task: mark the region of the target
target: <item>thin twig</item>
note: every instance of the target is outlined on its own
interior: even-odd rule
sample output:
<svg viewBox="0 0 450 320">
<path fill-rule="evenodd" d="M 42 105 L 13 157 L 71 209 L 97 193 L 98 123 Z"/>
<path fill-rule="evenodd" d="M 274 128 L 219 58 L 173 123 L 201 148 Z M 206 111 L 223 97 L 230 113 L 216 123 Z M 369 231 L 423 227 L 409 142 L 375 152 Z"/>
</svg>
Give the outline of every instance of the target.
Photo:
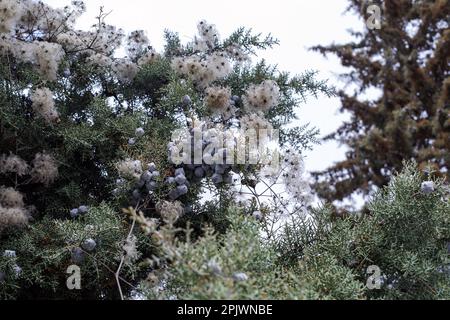
<svg viewBox="0 0 450 320">
<path fill-rule="evenodd" d="M 122 300 L 124 300 L 123 294 L 120 282 L 120 273 L 124 263 L 125 259 L 125 255 L 123 253 L 122 255 L 119 266 L 115 274 L 115 276 L 121 299 Z M 133 222 L 127 237 L 126 240 L 128 241 L 131 237 L 133 233 L 136 222 L 136 218 L 134 216 L 133 218 Z"/>
</svg>

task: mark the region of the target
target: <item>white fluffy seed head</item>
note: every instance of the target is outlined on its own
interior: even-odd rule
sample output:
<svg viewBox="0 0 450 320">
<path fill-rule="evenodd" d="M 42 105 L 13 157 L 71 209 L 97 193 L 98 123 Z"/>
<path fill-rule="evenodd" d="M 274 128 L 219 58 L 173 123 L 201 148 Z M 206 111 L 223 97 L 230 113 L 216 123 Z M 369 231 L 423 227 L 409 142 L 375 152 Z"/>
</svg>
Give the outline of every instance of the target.
<svg viewBox="0 0 450 320">
<path fill-rule="evenodd" d="M 205 90 L 206 95 L 204 100 L 207 107 L 214 115 L 220 115 L 226 112 L 227 108 L 230 108 L 231 91 L 229 88 L 217 87 L 210 87 Z"/>
<path fill-rule="evenodd" d="M 26 209 L 22 208 L 6 208 L 0 205 L 0 234 L 6 229 L 11 228 L 15 228 L 24 226 L 28 224 L 29 219 L 29 215 Z"/>
<path fill-rule="evenodd" d="M 140 57 L 137 63 L 139 67 L 140 67 L 151 64 L 158 60 L 161 56 L 155 51 L 151 49 L 150 50 Z"/>
<path fill-rule="evenodd" d="M 180 75 L 186 76 L 190 79 L 200 88 L 204 89 L 209 86 L 212 82 L 227 77 L 232 71 L 232 67 L 226 53 L 222 52 L 216 52 L 203 58 L 201 58 L 195 55 L 186 57 L 175 57 L 172 61 L 172 69 Z"/>
<path fill-rule="evenodd" d="M 266 130 L 270 131 L 273 130 L 273 127 L 269 121 L 263 117 L 258 114 L 248 114 L 250 115 L 245 115 L 238 120 L 240 121 L 241 129 L 245 131 L 248 130 Z"/>
<path fill-rule="evenodd" d="M 166 223 L 174 223 L 183 215 L 184 211 L 182 204 L 178 201 L 175 202 L 161 201 L 156 205 L 157 212 L 158 211 L 162 218 Z"/>
<path fill-rule="evenodd" d="M 58 178 L 59 174 L 58 170 L 58 166 L 55 159 L 51 155 L 44 153 L 37 153 L 33 162 L 33 167 L 31 171 L 31 176 L 33 181 L 47 185 L 51 184 Z"/>
<path fill-rule="evenodd" d="M 20 1 L 14 0 L 2 0 L 0 3 L 0 13 L 1 11 L 0 20 L 0 33 L 9 33 L 13 31 L 20 18 L 24 8 L 23 7 Z"/>
<path fill-rule="evenodd" d="M 141 56 L 145 53 L 146 49 L 150 48 L 149 41 L 148 37 L 146 36 L 145 31 L 141 30 L 138 30 L 131 32 L 127 38 L 126 47 L 127 54 L 129 58 L 135 60 Z"/>
<path fill-rule="evenodd" d="M 26 175 L 29 171 L 29 167 L 27 163 L 22 159 L 18 156 L 13 154 L 8 155 L 10 156 L 5 155 L 1 155 L 0 158 L 0 173 L 4 174 L 7 173 L 14 173 L 20 176 Z"/>
<path fill-rule="evenodd" d="M 126 239 L 125 242 L 122 247 L 125 253 L 124 260 L 124 264 L 129 264 L 135 262 L 139 257 L 139 252 L 137 248 L 137 237 L 133 235 L 132 236 Z"/>
<path fill-rule="evenodd" d="M 280 97 L 280 89 L 278 85 L 275 81 L 270 80 L 266 80 L 259 85 L 251 85 L 246 91 L 242 99 L 244 106 L 247 112 L 265 112 L 278 105 Z"/>
<path fill-rule="evenodd" d="M 205 20 L 201 20 L 197 25 L 197 27 L 200 39 L 196 39 L 200 43 L 198 44 L 196 44 L 203 48 L 210 48 L 214 47 L 216 43 L 220 41 L 220 36 L 218 31 L 215 25 L 211 24 L 210 24 Z M 202 45 L 199 44 L 203 43 Z"/>
<path fill-rule="evenodd" d="M 7 188 L 2 186 L 1 188 L 0 186 L 0 205 L 6 208 L 23 208 L 24 206 L 23 195 L 19 192 L 12 188 Z"/>
<path fill-rule="evenodd" d="M 49 123 L 53 123 L 59 121 L 59 114 L 55 106 L 53 97 L 53 93 L 47 88 L 38 88 L 33 91 L 31 95 L 32 105 L 33 110 L 43 118 Z"/>
<path fill-rule="evenodd" d="M 44 77 L 51 81 L 56 81 L 57 77 L 57 73 L 59 65 L 64 57 L 65 53 L 61 45 L 55 43 L 45 42 L 41 42 L 36 45 L 35 51 L 36 57 L 36 62 L 40 72 Z"/>
<path fill-rule="evenodd" d="M 112 68 L 113 71 L 120 81 L 124 82 L 128 82 L 133 80 L 137 74 L 139 70 L 138 66 L 128 59 L 118 59 L 113 63 Z"/>
<path fill-rule="evenodd" d="M 139 180 L 141 175 L 142 175 L 143 170 L 141 161 L 137 160 L 128 159 L 119 162 L 115 165 L 121 177 L 128 179 L 137 180 Z"/>
</svg>

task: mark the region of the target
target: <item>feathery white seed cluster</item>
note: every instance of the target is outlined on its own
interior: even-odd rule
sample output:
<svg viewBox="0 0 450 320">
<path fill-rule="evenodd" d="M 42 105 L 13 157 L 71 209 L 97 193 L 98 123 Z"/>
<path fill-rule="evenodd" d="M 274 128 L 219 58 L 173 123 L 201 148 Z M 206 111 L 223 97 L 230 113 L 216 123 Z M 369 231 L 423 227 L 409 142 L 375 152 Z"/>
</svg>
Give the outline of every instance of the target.
<svg viewBox="0 0 450 320">
<path fill-rule="evenodd" d="M 193 42 L 189 44 L 195 53 L 189 56 L 173 57 L 171 64 L 173 70 L 180 75 L 188 78 L 195 83 L 198 88 L 205 89 L 216 81 L 225 78 L 231 74 L 233 67 L 233 63 L 241 63 L 248 60 L 248 57 L 240 46 L 236 44 L 232 44 L 228 45 L 224 48 L 220 47 L 220 36 L 215 26 L 203 20 L 197 25 L 199 34 L 195 37 Z M 231 108 L 227 113 L 232 116 Z"/>
<path fill-rule="evenodd" d="M 194 55 L 186 57 L 175 57 L 172 61 L 172 67 L 178 74 L 186 76 L 194 82 L 199 88 L 205 88 L 213 82 L 219 79 L 225 78 L 227 76 L 232 72 L 232 66 L 225 52 L 216 52 L 205 57 L 201 57 Z"/>
<path fill-rule="evenodd" d="M 0 13 L 1 11 L 0 20 L 0 33 L 10 33 L 14 28 L 24 9 L 20 2 L 16 0 L 0 0 Z"/>
<path fill-rule="evenodd" d="M 165 201 L 159 201 L 161 202 L 157 203 L 156 208 L 159 213 L 164 221 L 164 222 L 169 223 L 174 223 L 183 215 L 184 211 L 182 204 L 178 201 L 173 202 Z"/>
<path fill-rule="evenodd" d="M 132 81 L 138 73 L 139 69 L 138 65 L 137 65 L 130 60 L 126 58 L 121 58 L 123 59 L 118 59 L 114 61 L 112 65 L 112 69 L 115 74 L 121 81 L 126 82 Z"/>
<path fill-rule="evenodd" d="M 31 63 L 39 72 L 44 78 L 50 81 L 55 81 L 57 76 L 58 67 L 65 55 L 65 53 L 61 45 L 44 41 L 25 42 L 12 38 L 6 37 L 5 35 L 1 35 L 0 44 L 0 53 L 4 54 L 8 53 L 15 57 L 19 61 L 25 63 Z"/>
<path fill-rule="evenodd" d="M 126 240 L 122 247 L 124 251 L 125 255 L 124 256 L 124 262 L 127 266 L 128 265 L 135 262 L 137 260 L 138 260 L 140 255 L 137 249 L 137 237 L 133 235 L 126 239 Z"/>
<path fill-rule="evenodd" d="M 16 207 L 24 207 L 23 195 L 19 192 L 12 188 L 10 188 L 0 187 L 0 202 L 3 207 L 13 208 Z"/>
<path fill-rule="evenodd" d="M 137 30 L 130 33 L 127 38 L 126 47 L 127 54 L 130 59 L 136 59 L 144 54 L 146 50 L 151 49 L 148 38 L 143 30 Z"/>
<path fill-rule="evenodd" d="M 235 61 L 240 65 L 241 65 L 246 62 L 250 62 L 251 60 L 249 55 L 245 53 L 243 49 L 239 46 L 235 44 L 232 44 L 226 48 L 226 51 L 229 57 Z"/>
<path fill-rule="evenodd" d="M 305 177 L 305 167 L 303 157 L 297 152 L 293 149 L 289 149 L 284 152 L 284 164 L 282 165 L 283 171 L 282 178 L 287 191 L 292 197 L 294 199 L 306 205 L 310 204 L 313 200 L 312 193 L 309 183 Z"/>
<path fill-rule="evenodd" d="M 245 131 L 248 130 L 265 130 L 269 131 L 273 130 L 273 127 L 269 121 L 263 117 L 257 114 L 249 114 L 241 117 L 239 121 L 240 123 L 241 129 Z"/>
<path fill-rule="evenodd" d="M 103 68 L 108 68 L 112 66 L 113 64 L 113 59 L 106 55 L 99 53 L 94 53 L 87 58 L 86 61 L 88 65 L 95 66 Z"/>
<path fill-rule="evenodd" d="M 64 9 L 54 9 L 40 1 L 28 0 L 0 0 L 0 52 L 4 54 L 9 53 L 21 62 L 33 64 L 46 79 L 51 81 L 55 81 L 59 65 L 65 54 L 64 50 L 60 44 L 56 42 L 48 42 L 51 36 L 63 32 L 63 30 L 69 29 L 85 9 L 84 3 L 80 1 L 74 1 L 71 7 L 69 5 Z M 38 40 L 28 41 L 37 37 L 41 38 Z M 39 30 L 39 34 L 34 31 L 29 30 Z"/>
<path fill-rule="evenodd" d="M 0 234 L 6 229 L 12 227 L 18 227 L 23 226 L 27 224 L 29 220 L 29 215 L 28 211 L 24 207 L 23 195 L 19 192 L 12 188 L 0 187 Z"/>
<path fill-rule="evenodd" d="M 58 67 L 65 55 L 65 53 L 61 45 L 55 43 L 45 42 L 35 43 L 34 54 L 35 52 L 35 61 L 31 60 L 30 62 L 34 62 L 38 68 L 42 76 L 46 77 L 49 81 L 56 81 L 57 77 Z"/>
<path fill-rule="evenodd" d="M 232 107 L 230 103 L 231 97 L 231 88 L 215 87 L 210 87 L 205 90 L 206 95 L 204 100 L 206 107 L 210 110 L 213 115 L 222 115 L 228 113 L 233 113 L 234 107 Z"/>
<path fill-rule="evenodd" d="M 82 51 L 90 55 L 92 55 L 96 53 L 108 56 L 112 55 L 113 52 L 121 46 L 125 34 L 123 30 L 114 26 L 103 23 L 89 31 L 73 30 L 58 34 L 56 41 L 64 47 L 68 51 Z"/>
<path fill-rule="evenodd" d="M 142 174 L 143 170 L 142 165 L 142 161 L 138 160 L 127 159 L 118 163 L 117 163 L 116 167 L 121 177 L 126 179 L 139 180 Z"/>
<path fill-rule="evenodd" d="M 140 66 L 141 67 L 155 62 L 160 56 L 159 54 L 152 50 L 142 55 L 138 60 L 137 64 L 128 58 L 122 58 L 114 59 L 106 55 L 98 53 L 92 55 L 87 58 L 87 63 L 90 65 L 99 67 L 104 68 L 110 68 L 114 74 L 120 81 L 125 82 L 129 82 L 133 80 L 136 76 L 139 71 Z"/>
<path fill-rule="evenodd" d="M 34 182 L 43 183 L 47 185 L 55 181 L 58 176 L 58 167 L 54 158 L 46 153 L 37 153 L 32 163 L 32 167 L 30 172 L 30 166 L 22 159 L 18 155 L 10 154 L 9 156 L 3 155 L 0 156 L 0 174 L 10 173 L 14 173 L 19 176 L 23 176 L 29 174 Z"/>
<path fill-rule="evenodd" d="M 0 173 L 4 174 L 7 173 L 14 173 L 18 175 L 18 176 L 22 176 L 26 175 L 29 171 L 29 167 L 27 163 L 17 155 L 11 154 L 8 156 L 4 154 L 0 156 Z"/>
<path fill-rule="evenodd" d="M 59 114 L 55 106 L 53 97 L 53 93 L 47 88 L 38 88 L 33 91 L 31 95 L 32 105 L 33 110 L 43 118 L 49 123 L 55 123 L 59 118 Z"/>
<path fill-rule="evenodd" d="M 157 52 L 152 49 L 149 50 L 139 58 L 137 63 L 139 67 L 140 67 L 154 63 L 154 62 L 160 58 L 160 56 Z"/>
<path fill-rule="evenodd" d="M 58 170 L 58 166 L 55 159 L 51 155 L 44 153 L 37 153 L 32 163 L 33 167 L 30 173 L 33 181 L 47 185 L 51 184 L 58 178 L 59 174 Z"/>
<path fill-rule="evenodd" d="M 54 9 L 40 1 L 28 0 L 0 0 L 0 54 L 10 54 L 21 62 L 33 64 L 45 79 L 52 81 L 56 80 L 59 65 L 67 52 L 86 55 L 87 62 L 92 65 L 111 68 L 113 72 L 121 81 L 126 82 L 131 80 L 135 77 L 139 67 L 153 62 L 160 56 L 148 45 L 148 40 L 143 31 L 133 31 L 127 38 L 126 48 L 129 57 L 125 59 L 116 59 L 112 56 L 116 50 L 121 47 L 125 34 L 123 30 L 102 22 L 88 31 L 77 30 L 73 28 L 76 20 L 86 9 L 82 1 L 73 1 L 71 6 L 67 6 L 63 9 Z"/>
<path fill-rule="evenodd" d="M 195 51 L 199 51 L 203 52 L 216 46 L 216 45 L 220 40 L 220 36 L 218 31 L 215 25 L 211 24 L 204 20 L 203 20 L 198 23 L 197 27 L 199 35 L 195 37 L 193 43 L 192 41 L 192 46 Z"/>
<path fill-rule="evenodd" d="M 278 105 L 280 96 L 280 89 L 278 85 L 275 81 L 271 80 L 264 80 L 261 84 L 257 85 L 251 85 L 246 91 L 246 92 L 242 98 L 243 104 L 247 112 L 265 112 Z"/>
</svg>

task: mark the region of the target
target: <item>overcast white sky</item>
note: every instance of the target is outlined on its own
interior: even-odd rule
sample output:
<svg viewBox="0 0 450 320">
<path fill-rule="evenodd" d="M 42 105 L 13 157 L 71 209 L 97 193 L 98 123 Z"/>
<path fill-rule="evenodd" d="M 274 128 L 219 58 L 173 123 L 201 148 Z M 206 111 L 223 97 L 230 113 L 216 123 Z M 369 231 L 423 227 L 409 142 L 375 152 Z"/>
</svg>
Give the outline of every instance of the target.
<svg viewBox="0 0 450 320">
<path fill-rule="evenodd" d="M 343 43 L 350 39 L 347 29 L 362 29 L 362 22 L 350 14 L 343 14 L 349 1 L 345 0 L 280 0 L 276 1 L 262 0 L 255 1 L 233 0 L 222 1 L 200 0 L 86 0 L 87 12 L 80 20 L 80 27 L 87 28 L 92 25 L 100 7 L 104 6 L 106 11 L 112 11 L 107 22 L 129 31 L 140 29 L 146 30 L 153 46 L 160 51 L 163 47 L 163 29 L 168 29 L 179 32 L 182 40 L 188 43 L 197 32 L 196 25 L 199 20 L 204 19 L 216 25 L 224 38 L 240 26 L 251 27 L 256 32 L 271 33 L 281 41 L 279 46 L 260 55 L 283 70 L 293 73 L 301 73 L 305 70 L 310 69 L 319 71 L 319 79 L 329 79 L 331 84 L 340 85 L 335 76 L 343 70 L 335 57 L 323 58 L 317 53 L 308 51 L 307 48 L 318 44 Z M 309 122 L 320 129 L 322 136 L 334 131 L 347 116 L 337 113 L 340 103 L 338 99 L 322 97 L 318 99 L 311 98 L 299 111 L 300 125 Z M 345 150 L 334 143 L 328 143 L 317 147 L 307 155 L 306 164 L 309 171 L 320 170 L 343 158 Z M 45 0 L 45 2 L 55 7 L 61 7 L 70 3 L 70 0 Z"/>
</svg>

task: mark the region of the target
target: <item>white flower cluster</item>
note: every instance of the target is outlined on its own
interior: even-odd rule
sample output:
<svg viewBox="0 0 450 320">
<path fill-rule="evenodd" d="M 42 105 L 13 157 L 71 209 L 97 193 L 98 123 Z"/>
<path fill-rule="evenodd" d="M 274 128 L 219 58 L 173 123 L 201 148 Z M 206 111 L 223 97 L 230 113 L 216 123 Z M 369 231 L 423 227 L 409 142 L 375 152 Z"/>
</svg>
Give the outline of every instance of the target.
<svg viewBox="0 0 450 320">
<path fill-rule="evenodd" d="M 231 89 L 222 87 L 210 87 L 205 90 L 206 95 L 204 101 L 206 106 L 210 112 L 214 115 L 222 115 L 226 119 L 230 118 L 235 115 L 235 109 L 231 102 Z"/>
<path fill-rule="evenodd" d="M 18 227 L 23 226 L 27 224 L 29 220 L 29 214 L 28 210 L 24 206 L 23 195 L 19 192 L 11 188 L 0 187 L 0 234 L 6 229 L 12 227 Z"/>
<path fill-rule="evenodd" d="M 0 13 L 1 11 L 0 20 L 0 33 L 10 33 L 14 29 L 18 19 L 21 15 L 23 11 L 23 7 L 19 1 L 15 0 L 0 0 Z"/>
<path fill-rule="evenodd" d="M 53 93 L 47 88 L 38 88 L 31 93 L 32 106 L 33 110 L 43 118 L 49 123 L 53 123 L 58 121 L 59 117 L 59 113 L 56 109 L 53 97 Z"/>
<path fill-rule="evenodd" d="M 281 167 L 283 171 L 282 175 L 282 179 L 286 188 L 286 190 L 292 197 L 294 199 L 306 205 L 310 204 L 313 200 L 312 192 L 309 183 L 305 177 L 305 167 L 303 157 L 293 149 L 289 149 L 284 152 L 283 164 Z"/>
<path fill-rule="evenodd" d="M 134 60 L 141 56 L 146 52 L 144 51 L 151 49 L 149 45 L 149 40 L 144 31 L 142 30 L 137 30 L 130 33 L 127 38 L 126 48 L 127 54 L 130 59 Z"/>
<path fill-rule="evenodd" d="M 22 159 L 18 156 L 12 154 L 8 156 L 4 155 L 0 155 L 0 173 L 4 174 L 7 173 L 14 173 L 19 176 L 23 176 L 29 174 L 31 175 L 31 180 L 34 182 L 43 183 L 47 185 L 55 181 L 59 174 L 58 171 L 58 167 L 54 158 L 46 153 L 37 153 L 32 163 L 32 167 L 30 172 L 30 166 Z"/>
<path fill-rule="evenodd" d="M 157 52 L 152 49 L 150 49 L 138 59 L 138 66 L 140 67 L 154 63 L 156 60 L 160 58 L 160 56 Z"/>
<path fill-rule="evenodd" d="M 101 23 L 89 31 L 75 30 L 69 30 L 58 35 L 56 41 L 64 47 L 68 51 L 75 52 L 82 51 L 91 55 L 96 53 L 108 56 L 111 56 L 116 49 L 120 47 L 125 36 L 125 34 L 123 30 L 114 26 Z"/>
<path fill-rule="evenodd" d="M 242 130 L 263 130 L 272 131 L 273 127 L 269 121 L 263 117 L 257 114 L 250 114 L 242 116 L 239 120 L 240 124 Z"/>
<path fill-rule="evenodd" d="M 0 0 L 0 53 L 8 53 L 21 62 L 33 64 L 46 79 L 55 82 L 59 64 L 64 57 L 65 53 L 62 47 L 59 43 L 52 42 L 55 35 L 59 36 L 71 27 L 77 18 L 85 9 L 83 1 L 73 1 L 72 7 L 68 6 L 63 9 L 54 9 L 40 1 L 28 0 Z"/>
<path fill-rule="evenodd" d="M 165 201 L 161 201 L 156 205 L 156 209 L 161 216 L 164 222 L 169 224 L 173 224 L 174 223 L 183 215 L 184 211 L 182 204 L 178 201 L 172 202 Z"/>
<path fill-rule="evenodd" d="M 133 235 L 130 236 L 130 237 L 126 239 L 125 243 L 123 244 L 122 248 L 124 251 L 124 262 L 127 266 L 128 265 L 135 262 L 137 260 L 138 260 L 140 255 L 138 250 L 137 249 L 137 237 Z"/>
<path fill-rule="evenodd" d="M 215 25 L 211 24 L 204 20 L 203 20 L 198 23 L 197 28 L 199 33 L 199 37 L 196 36 L 192 44 L 194 50 L 203 52 L 216 46 L 220 40 L 220 36 L 217 29 Z"/>
<path fill-rule="evenodd" d="M 226 52 L 228 53 L 228 56 L 239 64 L 242 64 L 246 62 L 250 62 L 250 60 L 251 60 L 249 55 L 245 53 L 241 47 L 235 44 L 232 44 L 226 48 Z"/>
<path fill-rule="evenodd" d="M 216 52 L 205 57 L 201 57 L 194 55 L 186 57 L 175 57 L 172 61 L 172 67 L 178 74 L 186 76 L 194 82 L 199 88 L 205 88 L 213 82 L 219 79 L 225 78 L 227 76 L 232 72 L 232 66 L 225 52 Z"/>
<path fill-rule="evenodd" d="M 65 53 L 61 45 L 43 41 L 25 42 L 14 38 L 10 38 L 3 35 L 0 41 L 0 53 L 4 54 L 9 53 L 19 61 L 25 63 L 29 63 L 33 65 L 45 79 L 52 81 L 56 80 L 59 65 L 65 55 Z"/>
<path fill-rule="evenodd" d="M 137 65 L 130 60 L 126 58 L 122 58 L 114 61 L 111 67 L 116 76 L 122 81 L 125 82 L 132 81 L 135 77 L 137 74 L 139 70 L 138 65 Z"/>
<path fill-rule="evenodd" d="M 265 112 L 278 105 L 280 97 L 280 89 L 276 82 L 272 80 L 265 80 L 259 85 L 251 85 L 247 90 L 242 99 L 244 107 L 248 112 Z"/>
<path fill-rule="evenodd" d="M 142 161 L 138 160 L 127 159 L 118 163 L 117 163 L 116 167 L 121 177 L 128 179 L 137 180 L 141 177 L 143 170 L 142 165 Z"/>
<path fill-rule="evenodd" d="M 30 174 L 34 182 L 42 183 L 48 185 L 54 182 L 58 178 L 59 174 L 58 170 L 58 166 L 55 159 L 51 155 L 44 153 L 37 153 L 32 163 L 33 167 Z"/>
<path fill-rule="evenodd" d="M 65 53 L 61 45 L 55 43 L 45 42 L 37 42 L 34 49 L 35 57 L 30 62 L 35 63 L 39 70 L 42 76 L 46 77 L 49 81 L 56 81 L 57 77 L 58 68 L 60 63 L 64 57 Z"/>
<path fill-rule="evenodd" d="M 29 171 L 29 167 L 27 163 L 22 159 L 18 156 L 13 154 L 8 155 L 10 156 L 4 155 L 0 155 L 0 173 L 4 174 L 7 173 L 14 173 L 18 175 L 18 176 L 22 176 L 26 175 Z"/>
</svg>

